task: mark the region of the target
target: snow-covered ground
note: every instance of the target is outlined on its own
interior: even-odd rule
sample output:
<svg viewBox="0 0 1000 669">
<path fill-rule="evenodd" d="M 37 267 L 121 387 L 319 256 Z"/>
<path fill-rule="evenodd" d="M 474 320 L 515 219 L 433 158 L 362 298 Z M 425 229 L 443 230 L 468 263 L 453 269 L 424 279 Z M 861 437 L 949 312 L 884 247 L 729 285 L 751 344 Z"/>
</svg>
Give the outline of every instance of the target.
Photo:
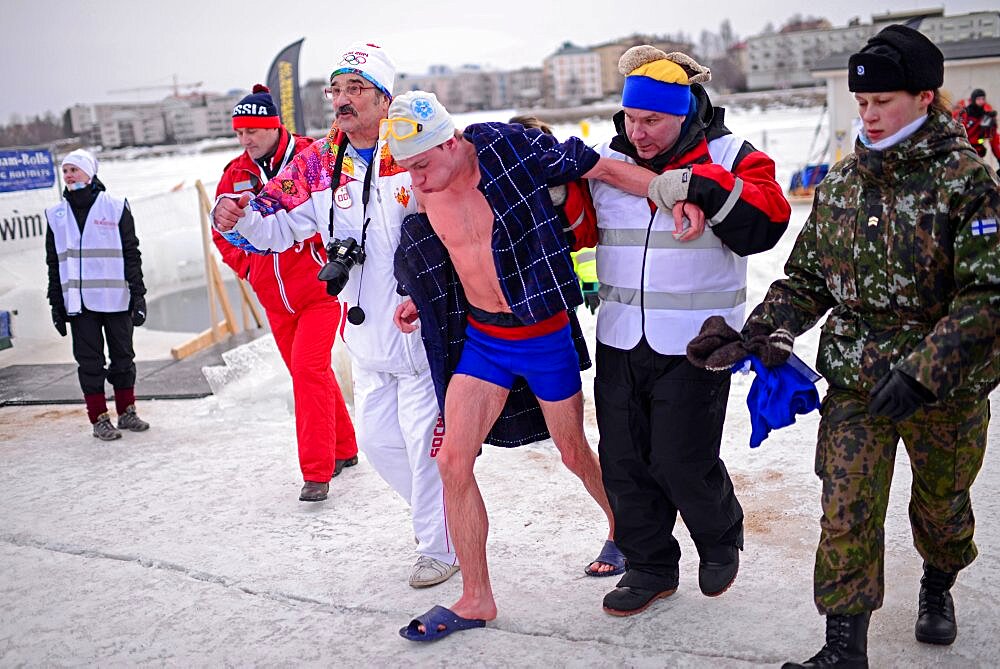
<svg viewBox="0 0 1000 669">
<path fill-rule="evenodd" d="M 601 612 L 601 598 L 617 579 L 587 578 L 582 567 L 599 552 L 605 530 L 600 513 L 548 442 L 511 450 L 486 447 L 476 469 L 491 518 L 488 550 L 500 613 L 495 623 L 426 646 L 404 641 L 396 632 L 411 616 L 458 599 L 461 577 L 421 592 L 406 586 L 407 571 L 415 558 L 406 508 L 365 460 L 333 481 L 326 503 L 301 504 L 290 385 L 269 337 L 231 353 L 228 368 L 209 371 L 217 395 L 200 400 L 145 402 L 139 410 L 154 428 L 107 444 L 91 438 L 82 407 L 5 407 L 0 417 L 0 666 L 368 666 L 737 667 L 775 664 L 812 655 L 822 643 L 822 619 L 812 606 L 811 577 L 819 514 L 819 484 L 812 470 L 818 414 L 809 414 L 751 451 L 745 398 L 752 378 L 735 376 L 723 452 L 748 519 L 740 576 L 729 593 L 712 600 L 698 592 L 696 553 L 681 523 L 677 533 L 683 549 L 680 591 L 638 616 L 619 620 Z M 980 558 L 961 575 L 954 590 L 961 634 L 952 648 L 927 647 L 912 639 L 921 561 L 912 546 L 906 511 L 910 476 L 905 452 L 899 452 L 886 526 L 886 603 L 873 619 L 869 643 L 873 667 L 992 667 L 1000 664 L 1000 506 L 1000 465 L 990 452 L 973 490 Z M 819 110 L 728 115 L 729 125 L 762 146 L 763 132 L 782 173 L 796 169 L 809 149 Z M 750 259 L 748 303 L 755 305 L 780 269 L 809 206 L 795 205 L 792 228 L 776 249 Z M 215 166 L 178 163 L 178 171 L 151 176 L 160 166 L 151 158 L 148 165 L 109 162 L 102 168 L 109 182 L 212 179 Z M 0 353 L 0 365 L 32 361 L 71 361 L 68 341 L 46 333 Z M 137 330 L 140 357 L 163 357 L 165 333 Z M 145 255 L 164 277 L 177 263 L 161 246 Z M 588 435 L 596 448 L 591 372 L 585 373 Z M 818 334 L 814 330 L 795 342 L 800 357 L 813 362 Z M 591 140 L 605 139 L 611 124 L 591 123 Z M 594 318 L 584 311 L 581 318 L 592 339 Z M 995 446 L 1000 430 L 994 423 L 988 440 Z M 991 396 L 994 414 L 1000 409 L 1000 391 Z M 0 308 L 5 294 L 0 270 Z"/>
</svg>

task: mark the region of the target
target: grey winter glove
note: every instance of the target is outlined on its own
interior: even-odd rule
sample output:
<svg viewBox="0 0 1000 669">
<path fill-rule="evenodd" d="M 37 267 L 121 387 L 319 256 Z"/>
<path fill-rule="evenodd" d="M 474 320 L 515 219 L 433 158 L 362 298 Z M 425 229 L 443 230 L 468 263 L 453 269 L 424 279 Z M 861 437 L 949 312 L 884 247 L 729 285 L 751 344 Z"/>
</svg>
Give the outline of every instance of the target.
<svg viewBox="0 0 1000 669">
<path fill-rule="evenodd" d="M 883 416 L 895 422 L 901 421 L 909 417 L 925 404 L 933 402 L 936 398 L 930 390 L 904 372 L 894 369 L 875 384 L 870 395 L 869 412 L 874 416 Z"/>
<path fill-rule="evenodd" d="M 691 168 L 667 170 L 651 180 L 648 189 L 648 196 L 658 208 L 667 211 L 671 210 L 676 202 L 687 199 L 692 172 Z"/>
<path fill-rule="evenodd" d="M 548 187 L 548 191 L 553 205 L 557 207 L 564 205 L 566 203 L 568 190 L 565 185 Z"/>
<path fill-rule="evenodd" d="M 65 308 L 62 306 L 51 306 L 51 315 L 54 326 L 59 334 L 64 337 L 67 335 L 67 323 L 68 317 Z"/>
<path fill-rule="evenodd" d="M 132 322 L 135 327 L 142 326 L 146 320 L 146 304 L 143 296 L 139 295 L 132 297 L 130 312 Z"/>
</svg>

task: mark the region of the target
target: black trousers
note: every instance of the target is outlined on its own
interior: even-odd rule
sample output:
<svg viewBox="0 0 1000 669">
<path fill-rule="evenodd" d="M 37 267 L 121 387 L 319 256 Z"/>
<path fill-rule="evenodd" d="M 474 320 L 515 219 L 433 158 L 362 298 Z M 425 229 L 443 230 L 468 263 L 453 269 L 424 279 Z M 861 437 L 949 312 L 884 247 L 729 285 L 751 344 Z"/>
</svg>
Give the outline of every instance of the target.
<svg viewBox="0 0 1000 669">
<path fill-rule="evenodd" d="M 615 539 L 632 569 L 662 577 L 676 571 L 681 549 L 672 534 L 679 511 L 703 560 L 718 562 L 730 561 L 732 546 L 743 547 L 743 514 L 726 467 L 719 456 L 731 375 L 701 370 L 691 365 L 683 355 L 663 355 L 653 351 L 644 338 L 630 352 L 597 343 L 595 392 L 596 412 L 600 434 L 599 451 L 603 480 L 615 520 Z"/>
<path fill-rule="evenodd" d="M 105 393 L 105 378 L 116 389 L 134 388 L 137 369 L 134 364 L 133 335 L 133 325 L 129 312 L 101 313 L 84 309 L 82 313 L 69 319 L 73 345 L 73 354 L 78 366 L 78 377 L 84 395 Z M 105 368 L 105 340 L 110 362 Z"/>
</svg>

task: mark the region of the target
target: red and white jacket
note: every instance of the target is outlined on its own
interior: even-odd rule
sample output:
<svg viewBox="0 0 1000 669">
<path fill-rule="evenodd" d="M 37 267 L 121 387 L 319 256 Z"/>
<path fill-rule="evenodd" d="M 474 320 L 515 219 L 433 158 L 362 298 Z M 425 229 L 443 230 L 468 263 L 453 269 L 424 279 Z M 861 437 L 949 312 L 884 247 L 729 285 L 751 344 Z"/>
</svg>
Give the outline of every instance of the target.
<svg viewBox="0 0 1000 669">
<path fill-rule="evenodd" d="M 317 279 L 317 274 L 326 261 L 325 247 L 319 234 L 296 244 L 284 252 L 266 255 L 250 253 L 232 245 L 213 229 L 213 239 L 225 263 L 241 278 L 248 280 L 262 306 L 269 312 L 294 313 L 315 302 L 337 300 L 326 292 L 326 284 Z M 216 195 L 248 192 L 257 195 L 269 179 L 246 151 L 227 165 L 217 188 Z M 278 161 L 278 171 L 288 163 L 294 155 L 312 144 L 312 139 L 292 135 L 283 127 L 274 159 Z"/>
</svg>

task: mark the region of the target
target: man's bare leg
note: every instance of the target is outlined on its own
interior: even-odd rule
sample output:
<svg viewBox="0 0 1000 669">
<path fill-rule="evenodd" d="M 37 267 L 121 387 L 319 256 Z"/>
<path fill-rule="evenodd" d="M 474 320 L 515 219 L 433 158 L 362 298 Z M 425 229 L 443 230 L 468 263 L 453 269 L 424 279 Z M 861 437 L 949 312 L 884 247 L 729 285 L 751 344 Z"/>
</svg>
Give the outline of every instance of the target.
<svg viewBox="0 0 1000 669">
<path fill-rule="evenodd" d="M 444 489 L 447 520 L 462 574 L 463 590 L 461 598 L 449 608 L 463 618 L 495 619 L 497 612 L 489 576 L 486 554 L 488 519 L 482 497 L 474 473 L 475 460 L 486 436 L 500 414 L 509 392 L 507 389 L 464 374 L 455 374 L 449 383 L 445 401 L 446 430 L 443 445 L 437 459 Z"/>
<path fill-rule="evenodd" d="M 560 454 L 563 462 L 569 470 L 579 477 L 587 490 L 605 513 L 609 526 L 608 540 L 614 538 L 614 520 L 604 487 L 598 457 L 589 446 L 583 429 L 583 407 L 582 390 L 571 397 L 557 402 L 539 401 L 547 427 Z M 602 572 L 614 570 L 614 566 L 599 562 L 594 562 L 589 566 L 593 571 Z"/>
</svg>

